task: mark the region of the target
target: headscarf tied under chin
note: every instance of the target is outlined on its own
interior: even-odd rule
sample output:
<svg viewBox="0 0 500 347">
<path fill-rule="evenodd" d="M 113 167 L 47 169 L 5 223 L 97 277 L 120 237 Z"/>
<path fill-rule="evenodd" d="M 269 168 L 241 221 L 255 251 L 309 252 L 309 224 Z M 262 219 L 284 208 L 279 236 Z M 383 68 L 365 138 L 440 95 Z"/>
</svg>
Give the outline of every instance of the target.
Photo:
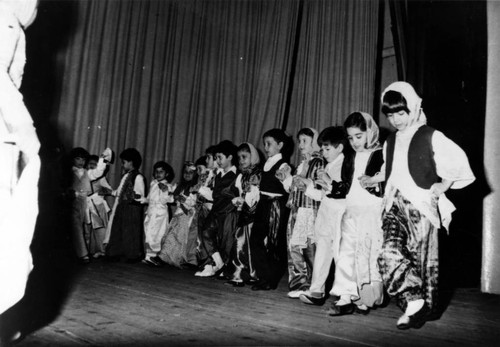
<svg viewBox="0 0 500 347">
<path fill-rule="evenodd" d="M 422 99 L 418 95 L 412 85 L 406 82 L 400 81 L 391 84 L 386 88 L 382 94 L 382 102 L 385 95 L 388 91 L 395 91 L 400 93 L 405 99 L 407 103 L 407 106 L 410 112 L 409 115 L 409 121 L 407 126 L 407 130 L 408 129 L 415 126 L 419 127 L 427 123 L 426 116 L 421 107 Z"/>
<path fill-rule="evenodd" d="M 364 112 L 360 112 L 364 119 L 366 123 L 367 141 L 366 145 L 366 149 L 371 152 L 380 149 L 381 147 L 379 140 L 379 130 L 378 126 L 370 114 Z"/>
<path fill-rule="evenodd" d="M 20 24 L 23 28 L 27 28 L 31 24 L 35 18 L 39 0 L 0 0 L 0 4 L 9 7 L 12 12 L 18 20 Z"/>
<path fill-rule="evenodd" d="M 245 144 L 249 147 L 250 151 L 250 167 L 247 169 L 250 170 L 260 163 L 260 158 L 259 154 L 257 150 L 251 143 L 247 142 L 243 143 Z"/>
</svg>

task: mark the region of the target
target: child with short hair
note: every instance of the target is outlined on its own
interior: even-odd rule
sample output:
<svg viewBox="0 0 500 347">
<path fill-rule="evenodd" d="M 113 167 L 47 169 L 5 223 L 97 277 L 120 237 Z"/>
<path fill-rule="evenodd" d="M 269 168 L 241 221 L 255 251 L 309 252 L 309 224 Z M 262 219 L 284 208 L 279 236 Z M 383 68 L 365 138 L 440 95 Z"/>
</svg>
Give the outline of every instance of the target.
<svg viewBox="0 0 500 347">
<path fill-rule="evenodd" d="M 142 158 L 139 152 L 134 148 L 127 148 L 119 156 L 122 163 L 122 172 L 123 174 L 118 189 L 112 193 L 116 197 L 107 230 L 107 236 L 105 240 L 107 244 L 106 253 L 108 260 L 119 260 L 121 256 L 129 263 L 137 262 L 142 260 L 144 256 L 143 237 L 144 239 L 143 219 L 144 207 L 139 200 L 145 196 L 145 179 L 139 170 L 142 163 Z"/>
<path fill-rule="evenodd" d="M 106 178 L 107 168 L 106 168 L 102 176 L 91 181 L 92 193 L 89 197 L 88 202 L 90 221 L 92 230 L 90 234 L 89 247 L 89 251 L 93 258 L 99 258 L 105 255 L 105 249 L 104 240 L 109 219 L 109 213 L 111 210 L 104 196 L 109 196 L 113 190 Z M 97 168 L 99 156 L 95 155 L 90 155 L 87 165 L 88 170 L 93 170 Z"/>
<path fill-rule="evenodd" d="M 168 204 L 174 202 L 173 193 L 175 186 L 170 184 L 174 176 L 174 172 L 171 166 L 164 161 L 157 161 L 153 167 L 153 172 L 154 178 L 150 185 L 148 197 L 137 200 L 143 204 L 148 204 L 144 221 L 144 231 L 145 237 L 144 241 L 145 255 L 144 263 L 150 263 L 151 258 L 156 256 L 161 248 L 161 241 L 167 230 L 169 222 L 169 215 Z"/>
<path fill-rule="evenodd" d="M 200 262 L 204 267 L 202 271 L 196 272 L 195 276 L 202 277 L 210 277 L 218 274 L 228 260 L 231 249 L 233 245 L 237 219 L 236 207 L 232 203 L 232 199 L 238 196 L 239 192 L 234 186 L 237 172 L 235 168 L 237 148 L 230 140 L 224 140 L 218 144 L 215 151 L 219 170 L 214 180 L 213 197 L 213 205 L 211 210 L 205 221 L 201 231 Z"/>
<path fill-rule="evenodd" d="M 72 205 L 71 221 L 72 225 L 72 237 L 74 249 L 79 260 L 82 264 L 86 264 L 90 262 L 89 253 L 89 248 L 87 241 L 90 236 L 91 221 L 89 211 L 89 204 L 92 204 L 88 197 L 93 194 L 92 189 L 91 181 L 96 179 L 103 175 L 106 168 L 106 163 L 104 157 L 104 151 L 99 160 L 95 169 L 85 169 L 89 154 L 84 148 L 77 147 L 70 150 L 70 156 L 72 163 L 72 183 L 71 187 L 74 198 Z"/>
<path fill-rule="evenodd" d="M 287 296 L 290 298 L 298 298 L 310 288 L 316 245 L 316 241 L 314 237 L 314 225 L 319 205 L 319 200 L 315 200 L 304 194 L 308 183 L 317 179 L 317 172 L 324 167 L 324 162 L 320 154 L 320 149 L 317 142 L 318 136 L 317 130 L 310 128 L 302 128 L 297 135 L 298 145 L 302 158 L 295 175 L 282 182 L 289 187 L 290 193 L 287 205 L 290 209 L 290 215 L 287 227 L 288 270 L 289 274 L 288 278 L 289 290 Z"/>
<path fill-rule="evenodd" d="M 260 198 L 259 185 L 261 177 L 260 159 L 258 151 L 251 143 L 245 142 L 240 145 L 237 152 L 239 163 L 240 174 L 236 177 L 235 186 L 239 192 L 239 196 L 234 198 L 232 202 L 237 208 L 239 212 L 237 228 L 235 234 L 235 240 L 231 254 L 230 259 L 224 272 L 225 277 L 229 280 L 225 283 L 237 287 L 243 287 L 245 282 L 249 282 L 257 279 L 251 261 L 250 238 L 256 207 Z"/>
<path fill-rule="evenodd" d="M 337 126 L 324 129 L 319 135 L 318 144 L 321 148 L 323 158 L 327 163 L 324 169 L 318 170 L 316 180 L 308 182 L 305 195 L 317 201 L 321 201 L 315 222 L 314 235 L 316 242 L 316 248 L 311 283 L 309 291 L 300 295 L 300 300 L 306 304 L 321 305 L 325 302 L 325 285 L 333 260 L 337 259 L 341 233 L 341 223 L 343 214 L 345 210 L 346 176 L 341 174 L 347 170 L 344 164 L 344 151 L 348 151 L 347 146 L 347 138 L 343 127 Z"/>
<path fill-rule="evenodd" d="M 371 307 L 382 304 L 384 295 L 382 281 L 378 267 L 377 260 L 382 244 L 382 231 L 380 217 L 380 211 L 383 191 L 377 185 L 377 189 L 366 189 L 365 185 L 361 184 L 360 178 L 367 176 L 373 176 L 379 172 L 383 163 L 382 148 L 379 143 L 378 136 L 379 132 L 378 127 L 373 119 L 368 113 L 354 112 L 348 116 L 344 123 L 350 145 L 354 151 L 354 155 L 350 159 L 352 164 L 347 179 L 346 209 L 342 218 L 340 247 L 338 256 L 335 262 L 335 277 L 331 293 L 341 298 L 332 304 L 328 312 L 330 316 L 339 316 L 352 313 L 356 311 L 366 315 Z"/>
<path fill-rule="evenodd" d="M 282 275 L 286 271 L 287 263 L 286 230 L 289 210 L 286 206 L 288 194 L 282 183 L 291 173 L 291 168 L 288 164 L 288 156 L 291 145 L 291 140 L 284 130 L 276 128 L 265 132 L 263 136 L 264 148 L 268 158 L 264 164 L 260 184 L 260 199 L 256 208 L 254 223 L 250 238 L 252 257 L 252 262 L 259 281 L 252 286 L 251 290 L 268 290 L 276 288 Z"/>
<path fill-rule="evenodd" d="M 390 297 L 396 297 L 398 306 L 405 312 L 397 321 L 397 329 L 420 328 L 425 322 L 429 315 L 436 307 L 438 284 L 438 232 L 441 226 L 448 228 L 454 207 L 444 194 L 449 188 L 456 189 L 463 188 L 475 180 L 466 155 L 462 149 L 442 133 L 426 125 L 426 118 L 421 106 L 422 101 L 411 85 L 405 82 L 395 82 L 387 87 L 382 96 L 382 111 L 397 131 L 390 135 L 384 147 L 386 188 L 383 206 L 383 245 L 378 262 L 386 290 Z M 370 185 L 379 180 L 375 179 L 365 179 L 365 184 Z"/>
</svg>

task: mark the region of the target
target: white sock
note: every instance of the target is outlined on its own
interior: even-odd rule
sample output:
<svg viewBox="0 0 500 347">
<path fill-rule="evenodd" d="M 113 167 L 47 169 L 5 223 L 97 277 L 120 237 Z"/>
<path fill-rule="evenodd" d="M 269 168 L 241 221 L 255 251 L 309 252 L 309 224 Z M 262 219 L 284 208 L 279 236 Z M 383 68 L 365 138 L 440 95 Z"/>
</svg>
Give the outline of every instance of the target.
<svg viewBox="0 0 500 347">
<path fill-rule="evenodd" d="M 423 299 L 419 299 L 412 301 L 408 302 L 407 307 L 405 311 L 406 316 L 410 316 L 414 314 L 420 310 L 423 306 L 425 302 Z"/>
</svg>

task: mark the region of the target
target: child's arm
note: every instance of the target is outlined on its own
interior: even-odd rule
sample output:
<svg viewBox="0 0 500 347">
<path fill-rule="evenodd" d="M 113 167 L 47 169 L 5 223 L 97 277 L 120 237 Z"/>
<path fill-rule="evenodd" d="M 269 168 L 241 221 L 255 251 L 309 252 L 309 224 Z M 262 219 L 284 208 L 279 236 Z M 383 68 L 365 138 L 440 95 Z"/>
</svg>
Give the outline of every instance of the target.
<svg viewBox="0 0 500 347">
<path fill-rule="evenodd" d="M 139 196 L 135 199 L 137 200 L 144 199 L 145 195 L 145 184 L 143 176 L 140 174 L 138 174 L 135 179 L 134 186 L 134 193 Z"/>
<path fill-rule="evenodd" d="M 166 205 L 170 203 L 173 203 L 174 201 L 173 191 L 175 190 L 175 187 L 170 184 L 164 184 L 160 183 L 159 182 L 159 187 L 161 191 L 160 196 L 160 200 L 161 204 Z M 160 184 L 164 185 L 164 189 L 163 190 L 161 185 L 160 187 Z"/>
<path fill-rule="evenodd" d="M 283 163 L 280 167 L 276 172 L 276 176 L 282 183 L 285 190 L 289 193 L 293 178 L 292 173 L 292 169 L 288 163 Z"/>
<path fill-rule="evenodd" d="M 438 176 L 441 177 L 442 181 L 433 185 L 431 189 L 435 189 L 436 193 L 441 192 L 441 194 L 450 188 L 453 189 L 459 189 L 468 185 L 474 181 L 475 177 L 470 167 L 468 159 L 464 151 L 456 144 L 442 133 L 436 130 L 432 136 L 432 145 L 434 153 L 434 159 L 436 166 Z"/>
</svg>

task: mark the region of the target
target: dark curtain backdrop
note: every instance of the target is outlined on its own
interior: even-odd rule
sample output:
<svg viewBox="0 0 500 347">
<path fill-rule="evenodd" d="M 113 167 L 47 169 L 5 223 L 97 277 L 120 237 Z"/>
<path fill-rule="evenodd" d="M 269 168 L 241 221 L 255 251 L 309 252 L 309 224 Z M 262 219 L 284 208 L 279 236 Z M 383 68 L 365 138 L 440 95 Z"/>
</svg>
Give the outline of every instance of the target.
<svg viewBox="0 0 500 347">
<path fill-rule="evenodd" d="M 65 42 L 57 50 L 58 95 L 51 112 L 51 121 L 66 149 L 76 146 L 83 146 L 96 154 L 108 145 L 118 153 L 126 147 L 136 147 L 144 156 L 143 172 L 149 177 L 154 161 L 167 160 L 179 174 L 183 160 L 199 158 L 206 147 L 223 139 L 229 139 L 238 144 L 247 140 L 261 147 L 261 136 L 267 129 L 284 126 L 292 136 L 304 125 L 321 129 L 329 125 L 341 124 L 350 111 L 360 110 L 372 113 L 377 36 L 378 1 L 357 0 L 321 1 L 282 0 L 228 1 L 158 0 L 123 1 L 111 0 L 70 0 L 72 20 L 66 23 Z M 111 171 L 111 183 L 117 185 L 119 177 L 119 163 Z M 49 1 L 45 8 L 56 5 Z"/>
</svg>

